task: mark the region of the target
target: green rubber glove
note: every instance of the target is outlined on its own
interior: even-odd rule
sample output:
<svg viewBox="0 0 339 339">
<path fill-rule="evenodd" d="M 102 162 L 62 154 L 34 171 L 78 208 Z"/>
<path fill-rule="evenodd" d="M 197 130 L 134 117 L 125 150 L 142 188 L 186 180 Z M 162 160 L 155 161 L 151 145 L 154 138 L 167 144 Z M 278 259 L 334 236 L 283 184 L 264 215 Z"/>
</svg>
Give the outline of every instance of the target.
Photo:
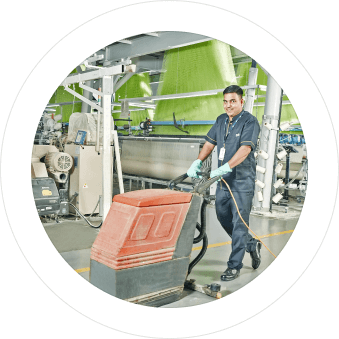
<svg viewBox="0 0 339 339">
<path fill-rule="evenodd" d="M 202 165 L 202 161 L 198 159 L 194 161 L 189 169 L 188 168 L 187 174 L 189 177 L 198 178 L 200 177 L 197 174 L 198 170 L 199 172 Z"/>
<path fill-rule="evenodd" d="M 229 172 L 232 172 L 232 170 L 229 165 L 230 164 L 226 163 L 215 170 L 213 171 L 211 171 L 210 176 L 212 178 L 217 176 L 221 176 Z"/>
</svg>

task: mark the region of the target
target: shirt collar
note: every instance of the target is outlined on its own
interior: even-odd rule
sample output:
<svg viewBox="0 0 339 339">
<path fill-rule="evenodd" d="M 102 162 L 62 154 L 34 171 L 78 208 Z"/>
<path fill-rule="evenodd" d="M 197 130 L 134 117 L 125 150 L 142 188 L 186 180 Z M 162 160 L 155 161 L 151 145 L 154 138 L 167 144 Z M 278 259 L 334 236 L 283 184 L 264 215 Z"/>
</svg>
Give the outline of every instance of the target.
<svg viewBox="0 0 339 339">
<path fill-rule="evenodd" d="M 231 124 L 232 122 L 232 124 L 236 122 L 243 113 L 245 111 L 243 110 L 233 118 Z M 230 121 L 229 120 L 229 117 L 226 112 L 226 122 Z"/>
</svg>

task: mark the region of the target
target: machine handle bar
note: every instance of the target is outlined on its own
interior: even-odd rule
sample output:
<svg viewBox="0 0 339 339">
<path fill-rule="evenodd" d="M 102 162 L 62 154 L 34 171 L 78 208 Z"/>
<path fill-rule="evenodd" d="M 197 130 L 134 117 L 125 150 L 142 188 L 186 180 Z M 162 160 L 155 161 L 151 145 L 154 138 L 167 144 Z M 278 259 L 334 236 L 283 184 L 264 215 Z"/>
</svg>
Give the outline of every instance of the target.
<svg viewBox="0 0 339 339">
<path fill-rule="evenodd" d="M 171 189 L 173 189 L 176 184 L 180 183 L 186 179 L 187 177 L 188 179 L 188 176 L 186 172 L 185 174 L 183 174 L 176 178 L 172 180 L 168 183 L 168 187 Z"/>
<path fill-rule="evenodd" d="M 196 172 L 198 176 L 199 175 L 209 178 L 210 176 L 210 172 Z"/>
<path fill-rule="evenodd" d="M 210 179 L 205 182 L 202 183 L 197 186 L 193 189 L 193 193 L 195 193 L 195 192 L 199 194 L 203 193 L 203 192 L 215 182 L 219 180 L 221 178 L 218 176 L 215 177 Z"/>
<path fill-rule="evenodd" d="M 217 177 L 219 176 L 212 178 L 201 184 L 197 186 L 193 189 L 192 193 L 196 193 L 195 192 L 200 194 L 205 191 L 208 187 L 221 178 Z M 179 184 L 180 183 L 185 180 L 188 176 L 187 173 L 185 173 L 174 179 L 169 182 L 168 187 L 171 189 L 173 189 L 175 185 Z M 210 177 L 210 173 L 206 172 L 197 172 L 197 175 L 200 175 L 208 178 Z"/>
</svg>

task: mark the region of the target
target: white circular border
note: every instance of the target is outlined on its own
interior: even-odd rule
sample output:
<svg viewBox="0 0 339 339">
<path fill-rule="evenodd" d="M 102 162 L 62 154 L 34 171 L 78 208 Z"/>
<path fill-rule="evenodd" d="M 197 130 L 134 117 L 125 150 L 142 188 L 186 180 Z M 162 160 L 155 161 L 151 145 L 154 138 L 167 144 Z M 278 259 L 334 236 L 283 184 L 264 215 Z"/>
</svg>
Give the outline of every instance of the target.
<svg viewBox="0 0 339 339">
<path fill-rule="evenodd" d="M 243 18 L 219 8 L 195 3 L 162 1 L 138 4 L 117 9 L 91 20 L 66 36 L 42 59 L 27 80 L 17 98 L 7 125 L 2 154 L 2 187 L 7 216 L 16 239 L 28 262 L 46 285 L 66 303 L 84 315 L 103 325 L 128 333 L 151 337 L 185 337 L 202 335 L 222 330 L 235 325 L 253 316 L 270 305 L 289 289 L 307 267 L 316 253 L 327 230 L 333 211 L 337 185 L 327 186 L 317 186 L 315 164 L 319 153 L 326 161 L 328 177 L 337 178 L 336 143 L 332 125 L 324 103 L 314 83 L 295 57 L 277 40 L 264 30 Z M 270 72 L 288 95 L 302 124 L 307 144 L 309 161 L 309 183 L 306 201 L 295 232 L 278 258 L 256 279 L 238 291 L 218 301 L 190 308 L 161 309 L 132 305 L 110 296 L 89 284 L 68 266 L 53 246 L 40 223 L 33 201 L 30 178 L 30 163 L 32 143 L 22 144 L 22 140 L 32 140 L 42 111 L 54 91 L 71 70 L 93 52 L 115 41 L 145 32 L 170 30 L 190 32 L 209 36 L 234 46 L 253 58 Z M 321 117 L 322 128 L 327 131 L 327 149 L 323 149 L 311 135 L 319 129 L 318 120 L 312 119 L 321 109 L 325 114 Z M 20 197 L 25 203 L 18 216 L 18 198 L 17 189 L 10 180 L 3 180 L 14 176 L 22 178 L 20 185 Z M 23 124 L 16 123 L 27 110 L 27 103 L 35 97 L 34 111 L 30 112 L 30 119 Z M 225 27 L 226 21 L 228 27 L 237 27 L 236 34 L 227 34 Z M 125 27 L 120 33 L 111 29 L 114 21 L 114 27 Z M 261 296 L 254 303 L 247 303 L 257 295 Z M 126 26 L 126 18 L 135 24 Z M 314 210 L 321 210 L 322 214 L 314 215 Z M 143 19 L 147 16 L 153 18 L 149 22 Z M 13 155 L 20 149 L 20 157 Z M 27 220 L 31 220 L 29 227 L 25 227 Z M 168 319 L 176 326 L 168 326 Z M 304 100 L 303 97 L 311 97 L 312 101 Z M 319 195 L 328 198 L 319 201 Z M 20 134 L 21 138 L 12 138 Z M 258 51 L 258 40 L 261 47 Z M 100 25 L 100 35 L 97 29 Z M 203 321 L 197 321 L 203 316 Z"/>
</svg>

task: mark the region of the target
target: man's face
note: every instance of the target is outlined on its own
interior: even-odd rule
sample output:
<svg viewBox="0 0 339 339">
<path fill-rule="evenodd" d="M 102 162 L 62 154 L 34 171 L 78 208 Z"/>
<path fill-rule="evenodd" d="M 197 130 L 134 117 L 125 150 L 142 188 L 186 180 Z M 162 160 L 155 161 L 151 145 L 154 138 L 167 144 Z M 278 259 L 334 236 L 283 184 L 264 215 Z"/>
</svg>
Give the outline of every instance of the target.
<svg viewBox="0 0 339 339">
<path fill-rule="evenodd" d="M 242 110 L 243 105 L 244 101 L 238 94 L 234 93 L 228 93 L 224 94 L 224 99 L 223 104 L 225 112 L 227 113 L 230 118 L 232 118 L 241 112 Z"/>
</svg>

